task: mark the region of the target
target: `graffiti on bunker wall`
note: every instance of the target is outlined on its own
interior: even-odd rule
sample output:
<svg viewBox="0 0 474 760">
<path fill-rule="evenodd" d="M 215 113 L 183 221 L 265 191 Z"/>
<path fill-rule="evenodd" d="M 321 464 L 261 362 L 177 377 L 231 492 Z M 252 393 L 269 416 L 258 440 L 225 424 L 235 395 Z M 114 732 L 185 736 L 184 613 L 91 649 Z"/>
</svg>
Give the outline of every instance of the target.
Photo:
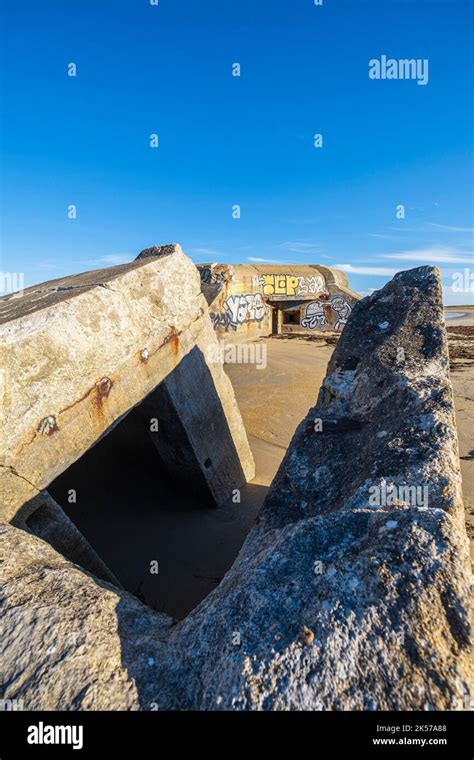
<svg viewBox="0 0 474 760">
<path fill-rule="evenodd" d="M 299 276 L 298 279 L 298 285 L 296 291 L 296 295 L 301 295 L 323 293 L 327 293 L 323 277 L 318 275 L 318 276 L 307 277 Z"/>
<path fill-rule="evenodd" d="M 300 323 L 303 328 L 310 329 L 315 329 L 323 327 L 326 325 L 327 321 L 323 302 L 319 301 L 314 301 L 307 304 L 305 311 Z"/>
<path fill-rule="evenodd" d="M 307 304 L 305 308 L 304 314 L 301 319 L 300 326 L 306 329 L 316 329 L 324 327 L 327 323 L 327 316 L 325 310 L 325 302 L 321 301 L 312 301 Z M 329 303 L 331 309 L 335 312 L 336 318 L 334 326 L 334 330 L 341 330 L 346 323 L 351 312 L 352 308 L 345 298 L 341 296 L 334 296 Z"/>
<path fill-rule="evenodd" d="M 219 281 L 218 275 L 209 267 L 204 267 L 199 270 L 200 274 L 201 281 L 207 284 L 214 284 Z"/>
<path fill-rule="evenodd" d="M 225 282 L 230 280 L 232 276 L 232 269 L 228 267 L 216 266 L 207 266 L 199 268 L 200 277 L 202 282 L 211 285 L 218 285 L 221 290 Z"/>
<path fill-rule="evenodd" d="M 295 297 L 301 295 L 315 294 L 326 292 L 324 278 L 319 275 L 309 277 L 305 276 L 297 276 L 286 274 L 266 274 L 258 276 L 259 284 L 262 288 L 264 296 L 280 296 Z"/>
<path fill-rule="evenodd" d="M 230 296 L 223 302 L 223 310 L 218 313 L 214 312 L 210 314 L 214 327 L 222 326 L 226 330 L 231 329 L 235 331 L 238 327 L 247 322 L 261 322 L 268 313 L 268 306 L 264 303 L 261 293 L 252 293 L 244 295 L 238 294 Z"/>
<path fill-rule="evenodd" d="M 331 305 L 332 309 L 336 312 L 337 316 L 336 322 L 334 326 L 335 330 L 341 330 L 344 325 L 346 324 L 352 309 L 349 303 L 341 296 L 334 296 L 331 300 Z"/>
</svg>

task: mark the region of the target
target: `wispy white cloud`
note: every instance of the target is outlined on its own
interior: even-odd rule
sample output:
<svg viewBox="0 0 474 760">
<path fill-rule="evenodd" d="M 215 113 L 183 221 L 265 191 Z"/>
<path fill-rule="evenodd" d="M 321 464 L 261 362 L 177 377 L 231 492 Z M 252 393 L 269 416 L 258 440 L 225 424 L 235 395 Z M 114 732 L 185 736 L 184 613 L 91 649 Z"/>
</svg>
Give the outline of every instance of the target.
<svg viewBox="0 0 474 760">
<path fill-rule="evenodd" d="M 334 264 L 335 268 L 351 274 L 356 274 L 372 276 L 385 276 L 392 277 L 400 270 L 384 267 L 354 266 L 350 264 Z"/>
<path fill-rule="evenodd" d="M 255 257 L 247 257 L 247 260 L 254 263 L 264 263 L 281 264 L 285 264 L 288 263 L 280 260 Z"/>
<path fill-rule="evenodd" d="M 132 254 L 108 254 L 110 255 L 105 255 L 97 259 L 90 259 L 88 263 L 101 265 L 102 264 L 107 266 L 120 265 L 132 261 L 134 257 Z"/>
<path fill-rule="evenodd" d="M 369 237 L 370 237 L 387 240 L 400 240 L 400 236 L 398 235 L 383 234 L 377 233 L 367 233 Z"/>
<path fill-rule="evenodd" d="M 319 245 L 313 242 L 301 241 L 287 241 L 273 246 L 278 249 L 296 253 L 319 253 Z"/>
<path fill-rule="evenodd" d="M 474 228 L 470 227 L 461 227 L 446 225 L 430 222 L 426 222 L 427 225 L 435 228 L 453 232 L 474 233 Z"/>
<path fill-rule="evenodd" d="M 435 246 L 430 248 L 407 250 L 395 253 L 382 254 L 380 258 L 388 259 L 418 262 L 425 262 L 434 264 L 441 263 L 461 263 L 467 265 L 473 262 L 473 256 L 471 252 L 451 247 Z"/>
<path fill-rule="evenodd" d="M 46 260 L 38 262 L 37 267 L 40 270 L 45 270 L 49 271 L 58 269 L 59 267 L 59 263 L 55 260 Z"/>
</svg>

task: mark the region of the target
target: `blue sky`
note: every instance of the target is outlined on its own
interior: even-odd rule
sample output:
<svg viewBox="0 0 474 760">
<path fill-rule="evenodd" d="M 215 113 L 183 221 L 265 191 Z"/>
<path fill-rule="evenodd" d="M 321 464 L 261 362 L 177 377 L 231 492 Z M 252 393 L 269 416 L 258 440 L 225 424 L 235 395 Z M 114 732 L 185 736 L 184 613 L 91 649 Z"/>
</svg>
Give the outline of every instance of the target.
<svg viewBox="0 0 474 760">
<path fill-rule="evenodd" d="M 1 66 L 3 77 L 3 183 L 2 272 L 23 272 L 26 285 L 133 259 L 141 249 L 155 243 L 179 242 L 194 261 L 317 263 L 344 267 L 353 288 L 364 294 L 382 286 L 394 272 L 428 262 L 442 267 L 446 303 L 469 303 L 473 297 L 470 292 L 451 292 L 453 274 L 472 267 L 473 213 L 472 167 L 473 89 L 472 52 L 472 3 L 455 0 L 325 0 L 317 7 L 312 0 L 160 0 L 156 7 L 147 0 L 2 0 L 6 23 Z M 429 59 L 429 82 L 423 87 L 413 80 L 371 80 L 368 75 L 369 61 L 384 54 L 393 58 Z M 323 134 L 323 148 L 314 148 L 313 134 Z M 77 77 L 69 77 L 66 69 L 71 61 L 77 65 Z M 241 205 L 241 219 L 232 219 L 232 205 Z M 149 147 L 152 133 L 159 134 L 159 148 Z M 396 219 L 397 205 L 405 205 L 405 219 Z M 232 63 L 241 65 L 241 77 L 232 77 Z M 76 205 L 77 219 L 68 219 L 69 205 Z"/>
</svg>

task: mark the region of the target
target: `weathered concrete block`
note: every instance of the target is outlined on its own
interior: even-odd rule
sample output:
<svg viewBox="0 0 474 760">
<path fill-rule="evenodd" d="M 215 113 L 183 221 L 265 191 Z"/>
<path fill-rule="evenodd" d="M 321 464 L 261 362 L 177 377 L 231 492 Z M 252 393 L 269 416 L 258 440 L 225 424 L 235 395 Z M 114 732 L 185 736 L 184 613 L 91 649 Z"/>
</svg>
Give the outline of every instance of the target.
<svg viewBox="0 0 474 760">
<path fill-rule="evenodd" d="M 207 312 L 207 304 L 201 292 L 199 273 L 177 244 L 159 248 L 159 255 L 145 255 L 131 264 L 69 277 L 27 289 L 22 296 L 8 296 L 0 300 L 1 363 L 3 368 L 3 416 L 0 457 L 0 515 L 10 521 L 22 510 L 28 510 L 34 497 L 151 392 L 171 373 L 196 345 L 210 341 L 218 345 Z M 242 474 L 238 487 L 253 476 L 253 461 L 230 383 L 221 366 L 207 373 L 217 399 L 229 408 L 224 410 L 233 446 L 230 456 L 236 456 L 240 463 L 233 470 Z M 212 486 L 217 499 L 223 498 L 216 481 Z"/>
<path fill-rule="evenodd" d="M 250 534 L 234 566 L 217 589 L 181 627 L 180 646 L 192 644 L 202 688 L 190 682 L 188 688 L 203 707 L 247 709 L 463 709 L 469 701 L 469 603 L 470 575 L 467 540 L 464 526 L 459 463 L 439 274 L 434 268 L 424 267 L 397 275 L 384 289 L 358 303 L 333 355 L 317 404 L 298 428 L 264 504 L 256 529 Z M 232 632 L 239 633 L 240 647 L 232 644 Z"/>
</svg>

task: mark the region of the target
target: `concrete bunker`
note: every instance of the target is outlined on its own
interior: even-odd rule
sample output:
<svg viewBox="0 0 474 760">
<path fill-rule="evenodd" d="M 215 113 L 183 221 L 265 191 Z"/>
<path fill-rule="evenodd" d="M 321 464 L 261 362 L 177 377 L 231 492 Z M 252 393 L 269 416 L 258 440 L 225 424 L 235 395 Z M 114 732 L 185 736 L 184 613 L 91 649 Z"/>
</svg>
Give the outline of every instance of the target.
<svg viewBox="0 0 474 760">
<path fill-rule="evenodd" d="M 188 487 L 186 500 L 209 505 L 224 505 L 234 492 L 254 477 L 254 464 L 232 387 L 221 365 L 209 360 L 218 345 L 201 291 L 198 271 L 175 244 L 146 250 L 131 264 L 69 277 L 27 289 L 23 295 L 3 298 L 0 309 L 5 412 L 0 490 L 2 518 L 47 540 L 59 553 L 98 576 L 116 583 L 117 579 L 92 546 L 98 523 L 90 522 L 89 542 L 76 525 L 72 505 L 77 504 L 77 491 L 72 484 L 66 499 L 61 495 L 61 507 L 54 499 L 74 471 L 94 462 L 101 451 L 111 456 L 126 434 L 130 450 L 136 448 L 155 469 L 155 479 L 163 484 L 167 478 Z M 98 521 L 105 505 L 96 503 Z M 108 516 L 113 523 L 113 508 Z"/>
<path fill-rule="evenodd" d="M 349 288 L 347 276 L 342 271 L 322 265 L 244 265 L 200 264 L 199 268 L 203 292 L 209 304 L 211 318 L 218 336 L 225 340 L 245 340 L 267 335 L 340 333 L 346 324 L 353 308 L 361 297 Z"/>
</svg>

